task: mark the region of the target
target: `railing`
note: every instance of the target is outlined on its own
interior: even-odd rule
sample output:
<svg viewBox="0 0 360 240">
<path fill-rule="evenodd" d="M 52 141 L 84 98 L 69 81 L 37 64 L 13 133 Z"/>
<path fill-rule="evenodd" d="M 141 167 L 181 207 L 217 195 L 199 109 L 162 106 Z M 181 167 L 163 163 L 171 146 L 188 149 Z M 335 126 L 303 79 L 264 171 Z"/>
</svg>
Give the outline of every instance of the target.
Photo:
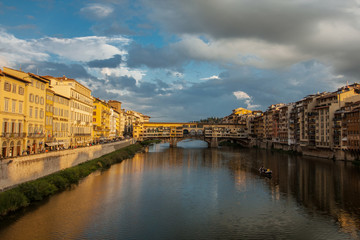
<svg viewBox="0 0 360 240">
<path fill-rule="evenodd" d="M 1 137 L 8 138 L 14 138 L 25 137 L 26 135 L 26 133 L 3 133 L 2 132 Z"/>
<path fill-rule="evenodd" d="M 45 137 L 45 134 L 43 133 L 28 133 L 28 137 L 37 138 L 41 138 Z"/>
<path fill-rule="evenodd" d="M 74 133 L 74 136 L 91 136 L 91 133 Z"/>
</svg>

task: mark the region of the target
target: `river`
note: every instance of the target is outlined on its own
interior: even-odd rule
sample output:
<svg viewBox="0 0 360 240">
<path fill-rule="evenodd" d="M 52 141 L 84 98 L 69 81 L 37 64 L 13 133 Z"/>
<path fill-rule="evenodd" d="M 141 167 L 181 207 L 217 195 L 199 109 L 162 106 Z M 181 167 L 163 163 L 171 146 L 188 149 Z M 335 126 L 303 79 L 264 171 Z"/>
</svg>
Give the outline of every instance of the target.
<svg viewBox="0 0 360 240">
<path fill-rule="evenodd" d="M 92 174 L 72 189 L 58 194 L 49 199 L 12 216 L 5 221 L 0 222 L 0 239 L 166 239 L 360 239 L 360 169 L 351 164 L 257 149 L 244 149 L 225 147 L 214 149 L 206 148 L 206 143 L 197 141 L 180 142 L 179 148 L 169 148 L 167 144 L 159 144 L 152 146 L 144 153 L 139 153 L 133 158 L 112 166 L 109 170 Z M 262 165 L 273 169 L 273 178 L 260 176 L 257 169 Z"/>
</svg>

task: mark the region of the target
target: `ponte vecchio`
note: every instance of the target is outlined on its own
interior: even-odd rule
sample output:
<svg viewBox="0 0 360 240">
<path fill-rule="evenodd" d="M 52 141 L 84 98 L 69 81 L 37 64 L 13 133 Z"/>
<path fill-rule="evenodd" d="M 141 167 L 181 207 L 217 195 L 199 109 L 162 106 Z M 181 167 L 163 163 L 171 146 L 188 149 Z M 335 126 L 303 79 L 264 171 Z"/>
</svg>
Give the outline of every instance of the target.
<svg viewBox="0 0 360 240">
<path fill-rule="evenodd" d="M 220 124 L 198 123 L 181 123 L 159 122 L 143 122 L 134 124 L 133 135 L 135 139 L 140 141 L 148 139 L 161 139 L 169 142 L 171 147 L 176 147 L 177 143 L 186 139 L 194 139 L 206 141 L 209 147 L 218 147 L 219 143 L 225 141 L 230 141 L 238 143 L 242 145 L 248 145 L 250 141 L 248 132 L 245 126 L 241 124 Z"/>
</svg>

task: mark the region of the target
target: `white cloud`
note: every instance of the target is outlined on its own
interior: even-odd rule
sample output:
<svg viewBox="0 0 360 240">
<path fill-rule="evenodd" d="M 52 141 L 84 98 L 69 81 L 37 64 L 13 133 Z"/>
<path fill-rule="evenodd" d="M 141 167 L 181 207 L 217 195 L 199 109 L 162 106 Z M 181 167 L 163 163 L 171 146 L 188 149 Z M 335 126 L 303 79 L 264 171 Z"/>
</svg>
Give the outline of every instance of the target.
<svg viewBox="0 0 360 240">
<path fill-rule="evenodd" d="M 26 40 L 19 39 L 12 35 L 7 33 L 4 29 L 0 29 L 0 65 L 3 66 L 16 67 L 20 67 L 20 63 L 30 63 L 33 61 L 45 61 L 50 57 L 49 54 L 38 50 L 34 44 L 33 40 L 26 41 Z"/>
<path fill-rule="evenodd" d="M 179 52 L 186 53 L 190 58 L 208 61 L 221 62 L 227 64 L 245 65 L 254 66 L 262 68 L 273 68 L 289 66 L 297 62 L 306 60 L 311 55 L 307 55 L 300 52 L 294 46 L 288 45 L 283 45 L 274 43 L 270 43 L 263 40 L 255 39 L 234 38 L 226 39 L 214 39 L 208 38 L 206 42 L 200 36 L 192 35 L 183 35 L 182 40 L 170 46 Z"/>
<path fill-rule="evenodd" d="M 107 37 L 89 36 L 87 37 L 81 37 L 64 39 L 60 38 L 44 38 L 36 40 L 35 44 L 37 48 L 41 51 L 47 52 L 58 55 L 63 58 L 75 61 L 86 61 L 107 59 L 112 57 L 117 54 L 122 55 L 128 53 L 121 48 L 129 43 L 129 39 L 122 37 Z"/>
<path fill-rule="evenodd" d="M 235 91 L 237 92 L 233 92 L 233 95 L 239 100 L 244 100 L 244 103 L 248 106 L 245 108 L 250 109 L 255 109 L 260 107 L 260 105 L 253 105 L 252 102 L 252 97 L 249 96 L 246 92 L 240 91 Z"/>
<path fill-rule="evenodd" d="M 234 96 L 239 100 L 247 99 L 251 99 L 251 97 L 246 93 L 242 91 L 235 91 L 237 92 L 233 92 Z"/>
<path fill-rule="evenodd" d="M 221 80 L 221 78 L 219 76 L 215 75 L 212 76 L 207 78 L 202 78 L 199 80 L 205 80 L 203 81 L 210 80 Z"/>
<path fill-rule="evenodd" d="M 117 54 L 122 55 L 128 54 L 124 47 L 131 41 L 128 39 L 120 36 L 112 37 L 102 37 L 94 36 L 71 38 L 59 38 L 49 37 L 37 39 L 24 40 L 17 38 L 13 35 L 8 33 L 4 30 L 0 28 L 0 64 L 5 66 L 18 67 L 23 63 L 32 63 L 38 61 L 50 61 L 54 56 L 64 61 L 81 61 L 85 62 L 93 60 L 101 60 L 110 58 Z"/>
<path fill-rule="evenodd" d="M 80 10 L 80 12 L 90 17 L 90 16 L 98 18 L 104 18 L 108 16 L 113 12 L 113 8 L 110 8 L 112 7 L 101 4 L 96 3 L 92 4 L 89 4 L 85 7 Z"/>
<path fill-rule="evenodd" d="M 251 99 L 247 99 L 246 101 L 245 99 L 245 104 L 247 105 L 247 109 L 254 110 L 259 108 L 260 107 L 262 106 L 258 105 L 253 105 L 251 102 L 253 101 Z"/>
<path fill-rule="evenodd" d="M 117 68 L 105 68 L 101 69 L 101 73 L 106 79 L 106 76 L 115 76 L 117 77 L 126 76 L 132 77 L 136 80 L 137 84 L 143 77 L 146 73 L 145 71 L 136 69 L 130 69 L 124 64 L 119 64 L 121 65 Z"/>
</svg>

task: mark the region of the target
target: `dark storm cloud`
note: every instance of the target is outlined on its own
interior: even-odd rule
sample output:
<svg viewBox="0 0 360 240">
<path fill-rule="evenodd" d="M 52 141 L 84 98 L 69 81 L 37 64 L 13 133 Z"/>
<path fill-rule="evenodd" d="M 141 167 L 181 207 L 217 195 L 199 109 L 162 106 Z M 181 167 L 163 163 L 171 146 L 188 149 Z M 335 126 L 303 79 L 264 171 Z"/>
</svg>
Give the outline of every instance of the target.
<svg viewBox="0 0 360 240">
<path fill-rule="evenodd" d="M 119 77 L 109 76 L 108 79 L 108 81 L 111 86 L 116 89 L 123 90 L 134 90 L 136 87 L 136 80 L 132 77 L 127 76 L 123 76 Z"/>
<path fill-rule="evenodd" d="M 358 12 L 359 6 L 357 2 L 348 0 L 342 1 L 333 0 L 325 1 L 318 0 L 312 1 L 288 1 L 276 0 L 272 1 L 262 0 L 258 1 L 248 0 L 230 0 L 226 1 L 208 0 L 185 0 L 181 1 L 171 0 L 142 0 L 149 10 L 148 18 L 159 25 L 164 30 L 172 34 L 176 34 L 180 36 L 184 34 L 198 37 L 203 35 L 210 39 L 210 44 L 226 39 L 228 44 L 236 44 L 238 40 L 259 41 L 273 46 L 261 46 L 267 48 L 280 46 L 288 48 L 284 56 L 293 56 L 288 59 L 290 66 L 298 61 L 305 61 L 316 60 L 332 66 L 335 74 L 339 74 L 351 77 L 360 77 L 359 63 L 360 49 L 358 42 L 360 41 L 360 30 L 358 26 L 360 20 Z M 183 56 L 179 60 L 189 57 L 201 56 L 198 60 L 209 60 L 196 53 L 196 49 L 192 49 L 187 53 L 178 49 Z M 274 62 L 275 58 L 265 55 L 264 62 Z M 243 51 L 239 51 L 239 55 L 246 50 L 245 46 Z M 176 57 L 176 48 L 173 52 Z M 284 65 L 283 61 L 280 65 Z"/>
<path fill-rule="evenodd" d="M 111 58 L 102 60 L 95 60 L 88 62 L 87 63 L 88 66 L 92 68 L 114 68 L 118 67 L 121 62 L 122 62 L 122 58 L 121 55 L 115 55 Z"/>
<path fill-rule="evenodd" d="M 159 88 L 161 88 L 166 89 L 170 87 L 168 83 L 165 82 L 160 79 L 157 79 L 155 80 Z"/>
<path fill-rule="evenodd" d="M 154 82 L 150 82 L 142 81 L 137 84 L 135 79 L 133 77 L 127 76 L 116 77 L 114 76 L 109 76 L 107 79 L 107 83 L 110 85 L 106 88 L 120 90 L 126 90 L 130 92 L 135 97 L 155 97 L 158 95 L 169 93 L 172 91 L 168 90 L 169 86 L 169 85 L 164 82 L 163 81 L 158 79 Z"/>
<path fill-rule="evenodd" d="M 109 100 L 119 100 L 121 98 L 118 94 L 109 92 L 104 88 L 97 88 L 92 90 L 92 96 L 108 101 Z"/>
<path fill-rule="evenodd" d="M 297 101 L 309 94 L 313 94 L 317 92 L 328 91 L 335 91 L 340 86 L 344 84 L 344 80 L 335 79 L 329 71 L 328 67 L 316 61 L 308 61 L 293 65 L 290 69 L 282 71 L 280 70 L 264 70 L 251 67 L 245 67 L 230 69 L 226 72 L 227 77 L 223 78 L 227 91 L 243 91 L 252 97 L 252 104 L 259 105 L 261 110 L 265 110 L 269 105 L 279 103 L 288 103 Z M 241 100 L 235 100 L 240 104 Z"/>
<path fill-rule="evenodd" d="M 68 64 L 49 62 L 34 62 L 36 63 L 28 64 L 24 65 L 24 66 L 23 70 L 35 73 L 35 74 L 44 75 L 48 75 L 56 77 L 60 77 L 64 75 L 70 78 L 86 78 L 95 79 L 94 76 L 90 75 L 82 65 L 78 64 Z"/>
<path fill-rule="evenodd" d="M 315 31 L 317 26 L 313 24 L 325 20 L 348 18 L 348 15 L 344 13 L 341 7 L 345 5 L 343 2 L 329 1 L 325 5 L 323 1 L 272 1 L 262 0 L 258 1 L 246 0 L 219 1 L 215 0 L 200 0 L 196 1 L 190 0 L 179 1 L 173 0 L 143 0 L 153 10 L 149 18 L 161 24 L 167 31 L 175 33 L 202 34 L 207 34 L 217 38 L 232 38 L 236 37 L 247 38 L 257 38 L 264 39 L 269 41 L 282 42 L 289 40 L 295 40 Z"/>
<path fill-rule="evenodd" d="M 128 52 L 128 56 L 127 65 L 130 67 L 139 67 L 146 66 L 150 68 L 162 68 L 175 69 L 179 69 L 184 62 L 187 58 L 181 53 L 169 47 L 157 48 L 153 46 L 142 46 L 133 42 Z"/>
</svg>

